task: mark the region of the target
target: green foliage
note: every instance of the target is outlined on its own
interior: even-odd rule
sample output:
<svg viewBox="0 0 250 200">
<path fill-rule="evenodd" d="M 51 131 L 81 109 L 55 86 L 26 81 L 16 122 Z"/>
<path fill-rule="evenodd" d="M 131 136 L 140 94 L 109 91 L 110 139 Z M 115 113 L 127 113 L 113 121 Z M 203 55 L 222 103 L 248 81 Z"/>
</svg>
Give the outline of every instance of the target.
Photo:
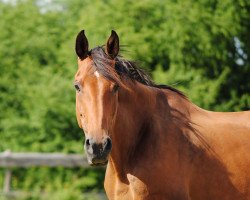
<svg viewBox="0 0 250 200">
<path fill-rule="evenodd" d="M 144 0 L 135 2 L 127 0 L 123 1 L 114 0 L 106 1 L 94 1 L 81 3 L 86 8 L 73 13 L 77 16 L 77 29 L 85 29 L 90 41 L 90 45 L 103 44 L 109 34 L 107 30 L 116 29 L 120 36 L 121 42 L 125 47 L 123 54 L 141 62 L 143 67 L 148 71 L 152 72 L 154 78 L 158 83 L 158 77 L 161 77 L 160 83 L 172 84 L 179 83 L 175 86 L 189 92 L 186 94 L 198 105 L 208 109 L 220 111 L 230 111 L 245 110 L 249 109 L 250 87 L 250 82 L 248 76 L 250 72 L 249 59 L 249 41 L 247 37 L 249 34 L 249 12 L 247 12 L 250 3 L 244 0 L 206 1 L 191 1 L 189 0 L 180 2 L 153 0 L 155 1 Z M 70 5 L 79 5 L 79 1 L 73 0 Z M 163 71 L 155 70 L 161 68 Z M 104 21 L 106 23 L 98 23 Z"/>
<path fill-rule="evenodd" d="M 76 69 L 76 60 L 73 50 L 73 40 L 70 40 L 71 46 L 61 49 L 61 46 L 67 44 L 66 37 L 62 32 L 66 27 L 67 23 L 62 20 L 63 13 L 57 11 L 41 13 L 33 1 L 26 1 L 12 5 L 0 3 L 0 15 L 1 19 L 6 19 L 0 21 L 0 26 L 1 32 L 0 37 L 3 42 L 0 45 L 1 52 L 0 57 L 0 68 L 1 72 L 0 87 L 0 121 L 0 152 L 9 149 L 15 152 L 50 152 L 83 153 L 83 133 L 78 127 L 76 122 L 75 115 L 73 80 L 74 72 Z M 49 193 L 55 191 L 64 190 L 64 193 L 58 192 L 54 194 L 54 199 L 76 199 L 74 196 L 84 191 L 90 191 L 95 188 L 101 190 L 103 187 L 103 182 L 104 170 L 95 170 L 77 169 L 67 170 L 59 168 L 52 169 L 46 168 L 32 168 L 27 170 L 16 169 L 13 173 L 12 186 L 14 190 L 36 191 L 37 195 L 32 193 L 32 199 L 37 199 L 40 192 Z M 0 183 L 3 184 L 3 176 L 0 176 Z M 81 195 L 77 198 L 82 200 Z M 71 66 L 67 63 L 70 62 Z"/>
<path fill-rule="evenodd" d="M 231 111 L 246 110 L 250 108 L 250 70 L 249 59 L 250 45 L 249 41 L 250 29 L 249 1 L 243 0 L 231 0 L 217 1 L 199 0 L 195 1 L 187 0 L 182 1 L 168 0 L 144 0 L 140 1 L 124 0 L 87 1 L 75 0 L 53 1 L 47 4 L 42 1 L 29 0 L 4 2 L 0 0 L 0 112 L 0 150 L 25 151 L 79 153 L 83 151 L 82 143 L 83 135 L 76 122 L 75 115 L 75 103 L 74 90 L 72 86 L 74 74 L 77 68 L 76 57 L 74 53 L 74 41 L 76 35 L 81 29 L 85 29 L 91 47 L 104 44 L 112 29 L 116 30 L 120 37 L 124 57 L 140 61 L 144 69 L 150 72 L 157 83 L 163 83 L 173 85 L 185 92 L 192 101 L 203 108 L 220 111 Z M 89 191 L 102 188 L 103 180 L 103 170 L 89 170 L 77 169 L 67 170 L 59 168 L 54 169 L 44 168 L 33 168 L 26 170 L 14 169 L 13 189 L 34 190 L 37 194 L 28 199 L 39 199 L 40 192 L 64 191 L 55 193 L 52 199 L 85 199 L 80 194 L 84 191 Z M 0 183 L 4 177 L 1 174 Z"/>
</svg>

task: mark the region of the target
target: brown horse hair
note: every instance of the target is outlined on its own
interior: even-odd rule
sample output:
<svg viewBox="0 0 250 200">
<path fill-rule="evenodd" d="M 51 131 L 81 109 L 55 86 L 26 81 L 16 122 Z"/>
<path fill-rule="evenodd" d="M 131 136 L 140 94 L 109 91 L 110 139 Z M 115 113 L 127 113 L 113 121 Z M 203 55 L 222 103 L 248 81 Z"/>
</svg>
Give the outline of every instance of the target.
<svg viewBox="0 0 250 200">
<path fill-rule="evenodd" d="M 89 51 L 88 55 L 91 56 L 91 57 L 98 72 L 103 76 L 109 80 L 113 81 L 119 85 L 123 85 L 121 79 L 122 78 L 128 78 L 132 80 L 137 81 L 147 86 L 162 89 L 167 89 L 172 91 L 176 93 L 185 98 L 188 98 L 182 92 L 170 86 L 166 85 L 160 85 L 156 84 L 146 72 L 139 68 L 137 62 L 132 61 L 124 59 L 121 55 L 117 56 L 115 59 L 115 68 L 111 67 L 112 65 L 113 60 L 105 53 L 104 46 L 99 46 Z"/>
<path fill-rule="evenodd" d="M 98 46 L 88 52 L 88 55 L 92 58 L 94 65 L 94 66 L 99 73 L 106 78 L 114 82 L 120 86 L 122 86 L 126 87 L 122 81 L 121 79 L 126 78 L 128 78 L 134 81 L 137 81 L 147 86 L 162 89 L 167 89 L 172 91 L 176 93 L 182 97 L 186 99 L 189 99 L 182 92 L 170 86 L 166 85 L 159 85 L 155 84 L 149 75 L 141 69 L 138 66 L 136 62 L 127 60 L 125 59 L 120 55 L 118 55 L 115 59 L 115 68 L 111 66 L 113 62 L 114 64 L 114 60 L 111 58 L 105 53 L 104 46 Z M 206 141 L 194 127 L 192 122 L 188 120 L 185 124 L 186 127 L 192 131 L 197 139 L 205 146 L 202 147 L 208 150 L 212 150 L 211 148 Z M 188 137 L 185 134 L 184 137 Z"/>
</svg>

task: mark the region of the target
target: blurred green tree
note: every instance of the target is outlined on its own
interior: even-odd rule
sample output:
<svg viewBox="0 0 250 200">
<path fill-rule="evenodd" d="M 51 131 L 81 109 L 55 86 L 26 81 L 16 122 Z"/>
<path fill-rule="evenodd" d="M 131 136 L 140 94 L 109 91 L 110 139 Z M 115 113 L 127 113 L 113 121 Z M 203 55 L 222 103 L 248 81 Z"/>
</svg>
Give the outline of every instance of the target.
<svg viewBox="0 0 250 200">
<path fill-rule="evenodd" d="M 140 61 L 145 69 L 151 72 L 156 82 L 172 84 L 186 92 L 190 99 L 200 106 L 204 108 L 220 111 L 230 111 L 245 110 L 250 108 L 250 82 L 248 77 L 250 72 L 249 59 L 249 23 L 250 19 L 249 12 L 250 1 L 239 0 L 211 1 L 195 1 L 186 0 L 181 2 L 168 0 L 169 1 L 153 0 L 155 1 L 144 0 L 135 2 L 130 0 L 122 1 L 115 0 L 109 1 L 94 1 L 90 3 L 82 3 L 82 7 L 86 9 L 78 10 L 81 14 L 76 13 L 77 18 L 78 29 L 86 29 L 89 36 L 90 43 L 94 46 L 97 44 L 104 44 L 106 38 L 108 34 L 108 30 L 116 29 L 121 37 L 121 42 L 125 47 L 124 55 L 129 56 L 134 59 Z M 72 5 L 79 4 L 79 0 L 71 1 Z"/>
</svg>

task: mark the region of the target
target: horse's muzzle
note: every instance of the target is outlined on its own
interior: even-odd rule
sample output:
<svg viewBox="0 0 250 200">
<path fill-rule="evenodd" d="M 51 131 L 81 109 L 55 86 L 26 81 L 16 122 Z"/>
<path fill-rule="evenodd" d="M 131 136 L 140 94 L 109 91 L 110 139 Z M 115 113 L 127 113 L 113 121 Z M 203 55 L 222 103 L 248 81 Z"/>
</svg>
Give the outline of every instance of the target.
<svg viewBox="0 0 250 200">
<path fill-rule="evenodd" d="M 88 162 L 90 165 L 97 166 L 102 165 L 106 165 L 108 161 L 108 156 L 112 148 L 112 142 L 110 138 L 108 137 L 104 139 L 102 143 L 96 143 L 94 139 L 92 138 L 86 138 L 85 143 L 85 149 L 87 156 Z"/>
</svg>

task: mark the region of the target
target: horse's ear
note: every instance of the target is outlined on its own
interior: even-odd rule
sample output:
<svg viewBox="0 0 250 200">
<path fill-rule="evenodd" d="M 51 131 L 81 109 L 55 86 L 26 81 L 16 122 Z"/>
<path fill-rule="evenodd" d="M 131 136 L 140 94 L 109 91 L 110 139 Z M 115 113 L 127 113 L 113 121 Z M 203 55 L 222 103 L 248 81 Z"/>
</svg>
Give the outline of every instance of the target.
<svg viewBox="0 0 250 200">
<path fill-rule="evenodd" d="M 76 38 L 76 40 L 75 49 L 76 53 L 81 60 L 85 59 L 87 57 L 88 53 L 88 41 L 85 35 L 84 30 L 83 30 L 79 32 Z"/>
<path fill-rule="evenodd" d="M 118 55 L 119 51 L 119 38 L 117 34 L 113 29 L 111 32 L 111 34 L 108 40 L 107 39 L 106 48 L 106 53 L 113 59 Z"/>
</svg>

